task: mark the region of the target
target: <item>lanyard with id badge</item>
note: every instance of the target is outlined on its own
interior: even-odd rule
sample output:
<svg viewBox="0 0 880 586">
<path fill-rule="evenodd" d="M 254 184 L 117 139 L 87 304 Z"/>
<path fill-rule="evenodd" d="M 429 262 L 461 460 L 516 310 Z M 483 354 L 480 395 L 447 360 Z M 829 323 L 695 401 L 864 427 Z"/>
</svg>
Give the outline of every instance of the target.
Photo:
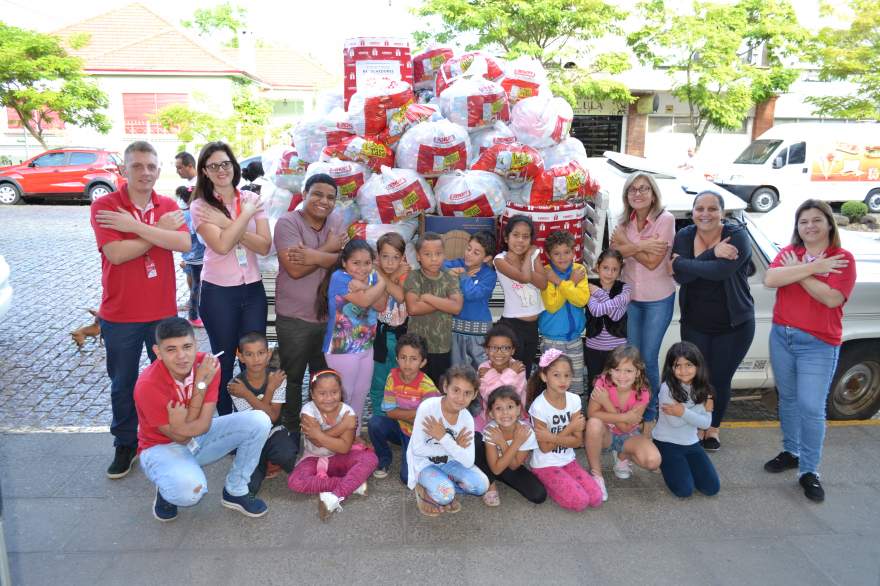
<svg viewBox="0 0 880 586">
<path fill-rule="evenodd" d="M 141 222 L 150 226 L 155 225 L 155 208 L 153 207 L 143 213 L 135 207 L 133 214 L 136 219 Z M 149 252 L 144 254 L 144 262 L 146 275 L 148 279 L 156 278 L 158 275 L 157 267 Z"/>
<path fill-rule="evenodd" d="M 188 406 L 191 400 L 195 381 L 196 370 L 195 365 L 187 383 L 182 387 L 176 385 L 176 390 L 178 402 L 184 405 Z M 199 448 L 199 445 L 195 438 L 191 438 L 187 444 L 187 448 L 194 456 Z"/>
<path fill-rule="evenodd" d="M 239 243 L 236 246 L 235 251 L 237 262 L 240 267 L 246 267 L 248 264 L 247 252 L 243 245 Z M 241 197 L 240 192 L 237 191 L 235 201 L 235 218 L 239 218 L 241 211 Z"/>
</svg>

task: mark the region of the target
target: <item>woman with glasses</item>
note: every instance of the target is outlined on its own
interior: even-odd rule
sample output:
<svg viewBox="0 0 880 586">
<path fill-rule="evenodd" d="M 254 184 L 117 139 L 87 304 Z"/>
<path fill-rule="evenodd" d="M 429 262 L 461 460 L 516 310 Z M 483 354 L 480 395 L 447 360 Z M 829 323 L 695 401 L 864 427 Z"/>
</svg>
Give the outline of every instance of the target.
<svg viewBox="0 0 880 586">
<path fill-rule="evenodd" d="M 220 394 L 216 408 L 221 416 L 232 412 L 232 402 L 226 386 L 232 377 L 238 341 L 245 334 L 255 332 L 265 334 L 267 319 L 267 301 L 257 261 L 257 255 L 267 255 L 272 245 L 268 222 L 258 195 L 248 191 L 239 191 L 236 187 L 241 177 L 240 167 L 229 146 L 222 142 L 210 142 L 202 149 L 197 162 L 197 183 L 192 197 L 191 208 L 194 228 L 206 245 L 202 275 L 200 313 L 214 353 L 224 353 L 219 357 L 221 368 Z"/>
<path fill-rule="evenodd" d="M 611 237 L 611 246 L 623 255 L 624 263 L 621 280 L 630 285 L 632 291 L 631 300 L 627 309 L 627 341 L 638 348 L 645 362 L 652 395 L 644 414 L 644 420 L 650 428 L 657 419 L 657 399 L 660 385 L 658 356 L 662 340 L 671 321 L 674 307 L 675 284 L 668 267 L 669 252 L 675 235 L 675 221 L 673 215 L 663 209 L 659 189 L 653 177 L 638 171 L 628 176 L 623 189 L 624 212 Z"/>
<path fill-rule="evenodd" d="M 692 213 L 693 224 L 682 229 L 676 235 L 673 246 L 672 263 L 675 279 L 681 286 L 679 291 L 681 339 L 697 345 L 709 370 L 709 380 L 714 390 L 714 407 L 711 425 L 700 440 L 705 451 L 716 451 L 720 449 L 719 429 L 730 399 L 732 378 L 751 345 L 755 330 L 754 305 L 747 278 L 756 271 L 750 257 L 752 251 L 748 233 L 744 225 L 737 221 L 724 221 L 724 200 L 718 193 L 707 191 L 697 195 L 693 202 Z"/>
</svg>

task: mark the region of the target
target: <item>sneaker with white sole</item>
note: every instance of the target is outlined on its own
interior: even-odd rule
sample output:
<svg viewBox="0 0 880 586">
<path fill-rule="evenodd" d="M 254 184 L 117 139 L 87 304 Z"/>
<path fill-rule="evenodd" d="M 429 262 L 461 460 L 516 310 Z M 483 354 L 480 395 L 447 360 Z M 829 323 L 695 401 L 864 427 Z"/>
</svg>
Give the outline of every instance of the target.
<svg viewBox="0 0 880 586">
<path fill-rule="evenodd" d="M 389 474 L 389 466 L 382 466 L 384 467 L 379 467 L 374 470 L 372 474 L 373 478 L 382 479 L 386 478 Z"/>
<path fill-rule="evenodd" d="M 222 494 L 221 503 L 222 506 L 238 511 L 246 516 L 255 518 L 260 517 L 266 514 L 268 508 L 265 502 L 250 493 L 240 496 L 234 496 L 229 494 L 224 487 Z"/>
<path fill-rule="evenodd" d="M 342 511 L 341 503 L 344 499 L 344 497 L 338 497 L 331 492 L 323 492 L 319 494 L 318 504 L 320 520 L 325 521 L 334 513 L 338 511 Z"/>
<path fill-rule="evenodd" d="M 607 503 L 608 498 L 608 494 L 605 482 L 603 476 L 600 474 L 591 474 L 594 480 L 601 490 L 602 496 L 602 501 Z"/>
<path fill-rule="evenodd" d="M 632 468 L 628 459 L 620 459 L 617 452 L 612 452 L 614 462 L 613 469 L 615 476 L 620 479 L 627 479 L 631 477 L 632 473 Z"/>
<path fill-rule="evenodd" d="M 153 514 L 156 519 L 162 522 L 168 522 L 174 520 L 178 514 L 178 507 L 163 498 L 158 488 L 157 488 L 153 506 Z"/>
<path fill-rule="evenodd" d="M 367 495 L 367 482 L 365 482 L 359 486 L 354 492 L 354 494 L 364 497 L 368 496 Z"/>
</svg>

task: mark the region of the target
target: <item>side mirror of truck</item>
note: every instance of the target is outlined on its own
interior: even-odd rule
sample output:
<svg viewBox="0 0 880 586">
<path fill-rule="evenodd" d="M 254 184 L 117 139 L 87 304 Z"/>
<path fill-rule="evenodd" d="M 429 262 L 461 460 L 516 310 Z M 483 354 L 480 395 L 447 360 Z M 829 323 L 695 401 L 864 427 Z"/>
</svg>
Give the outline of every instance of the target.
<svg viewBox="0 0 880 586">
<path fill-rule="evenodd" d="M 785 166 L 785 161 L 783 157 L 781 156 L 777 156 L 774 160 L 772 164 L 772 168 L 775 169 L 779 169 Z"/>
</svg>

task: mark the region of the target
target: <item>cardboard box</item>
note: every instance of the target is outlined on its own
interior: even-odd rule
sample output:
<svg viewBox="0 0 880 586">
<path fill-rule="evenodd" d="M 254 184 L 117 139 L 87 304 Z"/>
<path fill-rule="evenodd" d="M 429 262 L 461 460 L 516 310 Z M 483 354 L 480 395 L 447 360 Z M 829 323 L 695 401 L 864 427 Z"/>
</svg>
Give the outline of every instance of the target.
<svg viewBox="0 0 880 586">
<path fill-rule="evenodd" d="M 412 86 L 414 82 L 412 56 L 407 39 L 388 37 L 359 37 L 347 39 L 344 44 L 343 54 L 344 62 L 344 103 L 347 111 L 350 98 L 364 80 L 373 77 L 387 77 L 404 81 Z"/>
<path fill-rule="evenodd" d="M 493 217 L 455 217 L 428 215 L 423 214 L 420 218 L 419 232 L 420 236 L 427 232 L 434 232 L 443 235 L 444 253 L 447 259 L 459 258 L 463 256 L 470 235 L 479 231 L 485 231 L 489 232 L 497 237 L 497 220 Z"/>
</svg>

